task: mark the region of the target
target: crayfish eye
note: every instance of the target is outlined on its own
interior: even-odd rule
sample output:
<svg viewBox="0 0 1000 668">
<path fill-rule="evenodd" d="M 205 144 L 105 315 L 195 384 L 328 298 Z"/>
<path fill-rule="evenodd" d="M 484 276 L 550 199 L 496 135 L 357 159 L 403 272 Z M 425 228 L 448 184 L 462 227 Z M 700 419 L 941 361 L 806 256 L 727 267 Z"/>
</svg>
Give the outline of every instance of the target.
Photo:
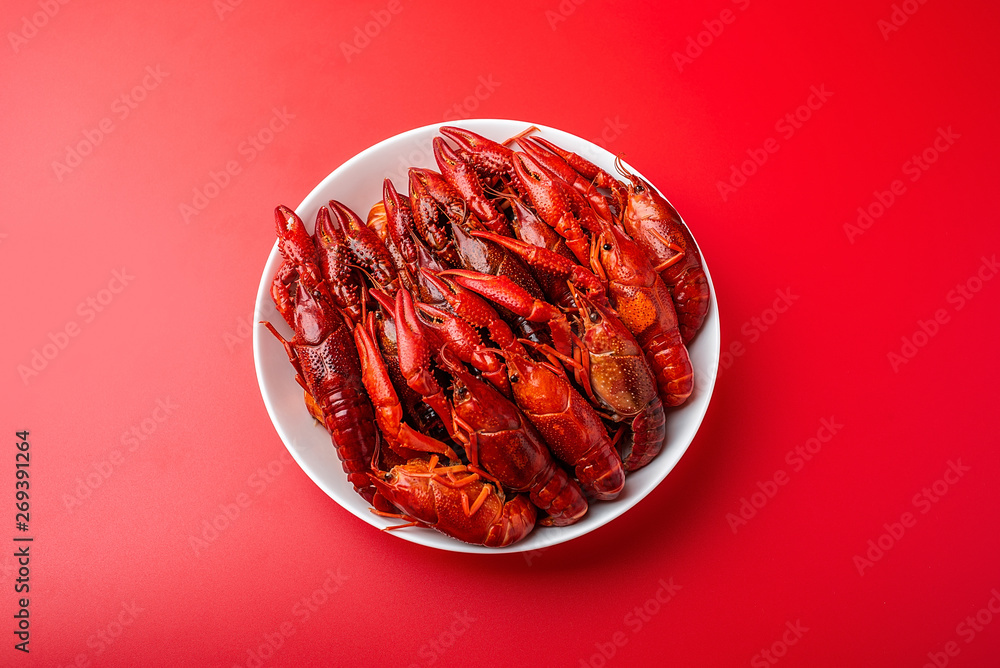
<svg viewBox="0 0 1000 668">
<path fill-rule="evenodd" d="M 595 311 L 594 311 L 589 314 L 589 320 L 593 323 L 598 323 L 600 320 L 600 315 Z"/>
<path fill-rule="evenodd" d="M 511 383 L 515 383 L 519 382 L 519 377 L 516 373 L 510 375 L 509 379 Z"/>
<path fill-rule="evenodd" d="M 601 247 L 606 251 L 610 251 L 612 250 L 612 246 L 610 243 L 606 243 Z"/>
<path fill-rule="evenodd" d="M 467 389 L 464 387 L 458 387 L 455 391 L 455 396 L 458 398 L 462 398 L 466 395 Z"/>
<path fill-rule="evenodd" d="M 637 192 L 644 192 L 645 188 L 642 184 L 635 186 L 636 193 Z"/>
</svg>

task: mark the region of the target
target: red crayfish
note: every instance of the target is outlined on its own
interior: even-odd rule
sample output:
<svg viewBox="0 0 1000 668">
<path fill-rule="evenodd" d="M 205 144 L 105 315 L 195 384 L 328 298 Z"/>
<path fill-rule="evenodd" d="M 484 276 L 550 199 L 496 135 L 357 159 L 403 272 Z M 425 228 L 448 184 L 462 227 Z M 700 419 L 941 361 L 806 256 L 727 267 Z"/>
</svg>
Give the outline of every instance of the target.
<svg viewBox="0 0 1000 668">
<path fill-rule="evenodd" d="M 267 324 L 284 346 L 313 415 L 326 427 L 351 483 L 379 515 L 401 519 L 405 526 L 429 527 L 465 542 L 501 548 L 527 536 L 537 524 L 562 527 L 585 517 L 589 503 L 613 501 L 626 485 L 626 473 L 648 464 L 665 445 L 667 409 L 685 402 L 693 390 L 693 372 L 685 345 L 701 325 L 708 305 L 707 282 L 694 241 L 673 208 L 646 183 L 617 165 L 627 184 L 545 138 L 522 135 L 500 143 L 460 128 L 442 127 L 433 150 L 440 171 L 411 168 L 405 195 L 388 178 L 367 223 L 336 199 L 320 209 L 312 236 L 294 212 L 280 205 L 275 212 L 282 263 L 270 290 L 276 306 L 295 333 L 289 341 Z"/>
</svg>

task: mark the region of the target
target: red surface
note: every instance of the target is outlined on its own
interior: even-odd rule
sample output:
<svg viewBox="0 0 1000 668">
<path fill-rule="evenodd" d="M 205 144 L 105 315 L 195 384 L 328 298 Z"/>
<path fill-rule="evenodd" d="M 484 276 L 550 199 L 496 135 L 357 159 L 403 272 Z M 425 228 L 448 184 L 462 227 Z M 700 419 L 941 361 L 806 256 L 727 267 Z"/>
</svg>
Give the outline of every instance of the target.
<svg viewBox="0 0 1000 668">
<path fill-rule="evenodd" d="M 1000 660 L 1000 590 L 996 435 L 1000 279 L 979 283 L 976 274 L 1000 249 L 996 216 L 998 12 L 994 3 L 900 3 L 915 14 L 883 36 L 893 3 L 611 3 L 411 3 L 309 3 L 280 10 L 247 1 L 220 15 L 220 0 L 149 3 L 10 0 L 3 7 L 0 266 L 5 329 L 1 358 L 5 447 L 0 478 L 8 556 L 14 552 L 14 431 L 31 430 L 30 655 L 14 651 L 16 559 L 2 556 L 0 665 L 259 665 L 250 655 L 271 639 L 280 646 L 263 665 L 773 665 L 760 652 L 787 666 L 993 666 Z M 436 552 L 377 532 L 334 504 L 289 460 L 266 415 L 255 381 L 248 330 L 256 285 L 273 240 L 272 209 L 278 202 L 294 206 L 334 167 L 367 146 L 406 129 L 456 117 L 455 105 L 467 116 L 528 118 L 590 138 L 600 138 L 659 184 L 687 219 L 708 258 L 719 296 L 724 349 L 739 351 L 723 369 L 704 426 L 673 474 L 636 508 L 604 529 L 545 552 L 491 557 Z M 765 146 L 773 151 L 745 184 L 721 197 L 718 183 Z M 887 193 L 898 178 L 893 203 L 859 236 L 844 228 Z M 938 143 L 939 128 L 955 135 L 926 171 L 912 172 L 911 157 Z M 70 172 L 56 167 L 71 147 L 101 133 L 100 142 Z M 65 344 L 37 375 L 22 375 L 52 336 Z M 374 17 L 389 22 L 357 52 L 343 50 Z M 730 521 L 744 499 L 767 502 L 733 532 Z M 885 552 L 860 574 L 857 563 L 888 528 L 902 537 L 881 536 Z M 235 174 L 205 203 L 194 199 L 229 164 Z M 811 100 L 815 108 L 797 129 L 780 120 Z M 245 143 L 273 120 L 283 114 L 261 151 Z M 198 550 L 191 544 L 212 520 L 225 527 Z M 311 611 L 300 603 L 325 584 L 334 591 Z M 784 290 L 795 296 L 784 314 L 769 311 Z M 73 498 L 81 484 L 107 473 L 86 498 Z M 795 450 L 820 444 L 821 450 L 800 465 Z M 146 79 L 134 109 L 120 101 Z M 206 205 L 186 221 L 181 206 Z M 697 55 L 679 69 L 675 52 Z M 890 354 L 914 354 L 894 368 Z"/>
</svg>

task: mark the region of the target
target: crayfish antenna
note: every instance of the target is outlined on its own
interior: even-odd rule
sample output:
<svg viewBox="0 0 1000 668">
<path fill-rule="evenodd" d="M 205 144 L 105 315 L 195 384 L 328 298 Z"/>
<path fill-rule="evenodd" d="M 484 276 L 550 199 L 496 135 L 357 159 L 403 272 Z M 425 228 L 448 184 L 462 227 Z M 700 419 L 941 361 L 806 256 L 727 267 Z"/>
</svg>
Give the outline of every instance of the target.
<svg viewBox="0 0 1000 668">
<path fill-rule="evenodd" d="M 383 473 L 378 466 L 378 462 L 380 458 L 381 448 L 381 444 L 383 436 L 380 432 L 376 431 L 376 445 L 373 451 L 372 458 L 370 464 L 370 469 L 380 474 Z"/>
<path fill-rule="evenodd" d="M 534 132 L 538 132 L 540 129 L 533 125 L 503 142 L 502 143 L 503 146 L 508 146 L 524 137 L 529 135 Z"/>
<path fill-rule="evenodd" d="M 390 531 L 419 526 L 424 526 L 424 524 L 418 521 L 414 520 L 403 524 L 383 528 L 382 531 Z M 398 519 L 406 519 L 407 516 L 399 514 Z M 397 517 L 393 514 L 385 514 L 386 517 Z M 381 514 L 377 510 L 375 514 Z"/>
<path fill-rule="evenodd" d="M 624 167 L 622 158 L 624 154 L 620 153 L 616 155 L 614 163 L 616 171 L 622 176 L 630 180 L 635 176 L 629 172 Z"/>
</svg>

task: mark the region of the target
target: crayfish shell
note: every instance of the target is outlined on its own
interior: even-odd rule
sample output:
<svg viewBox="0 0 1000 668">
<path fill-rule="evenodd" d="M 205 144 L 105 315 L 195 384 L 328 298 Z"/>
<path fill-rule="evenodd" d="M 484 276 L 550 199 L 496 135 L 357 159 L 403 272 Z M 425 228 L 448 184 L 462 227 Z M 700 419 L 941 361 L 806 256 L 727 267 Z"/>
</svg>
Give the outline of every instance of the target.
<svg viewBox="0 0 1000 668">
<path fill-rule="evenodd" d="M 535 526 L 536 509 L 526 497 L 520 494 L 507 501 L 489 482 L 484 482 L 464 467 L 431 468 L 428 462 L 415 458 L 404 465 L 394 467 L 384 479 L 376 474 L 369 474 L 369 478 L 381 494 L 400 510 L 406 519 L 434 529 L 446 535 L 468 543 L 490 547 L 506 547 L 526 537 Z M 466 478 L 455 479 L 454 473 L 470 473 Z M 483 499 L 474 512 L 469 512 L 479 499 Z"/>
</svg>

